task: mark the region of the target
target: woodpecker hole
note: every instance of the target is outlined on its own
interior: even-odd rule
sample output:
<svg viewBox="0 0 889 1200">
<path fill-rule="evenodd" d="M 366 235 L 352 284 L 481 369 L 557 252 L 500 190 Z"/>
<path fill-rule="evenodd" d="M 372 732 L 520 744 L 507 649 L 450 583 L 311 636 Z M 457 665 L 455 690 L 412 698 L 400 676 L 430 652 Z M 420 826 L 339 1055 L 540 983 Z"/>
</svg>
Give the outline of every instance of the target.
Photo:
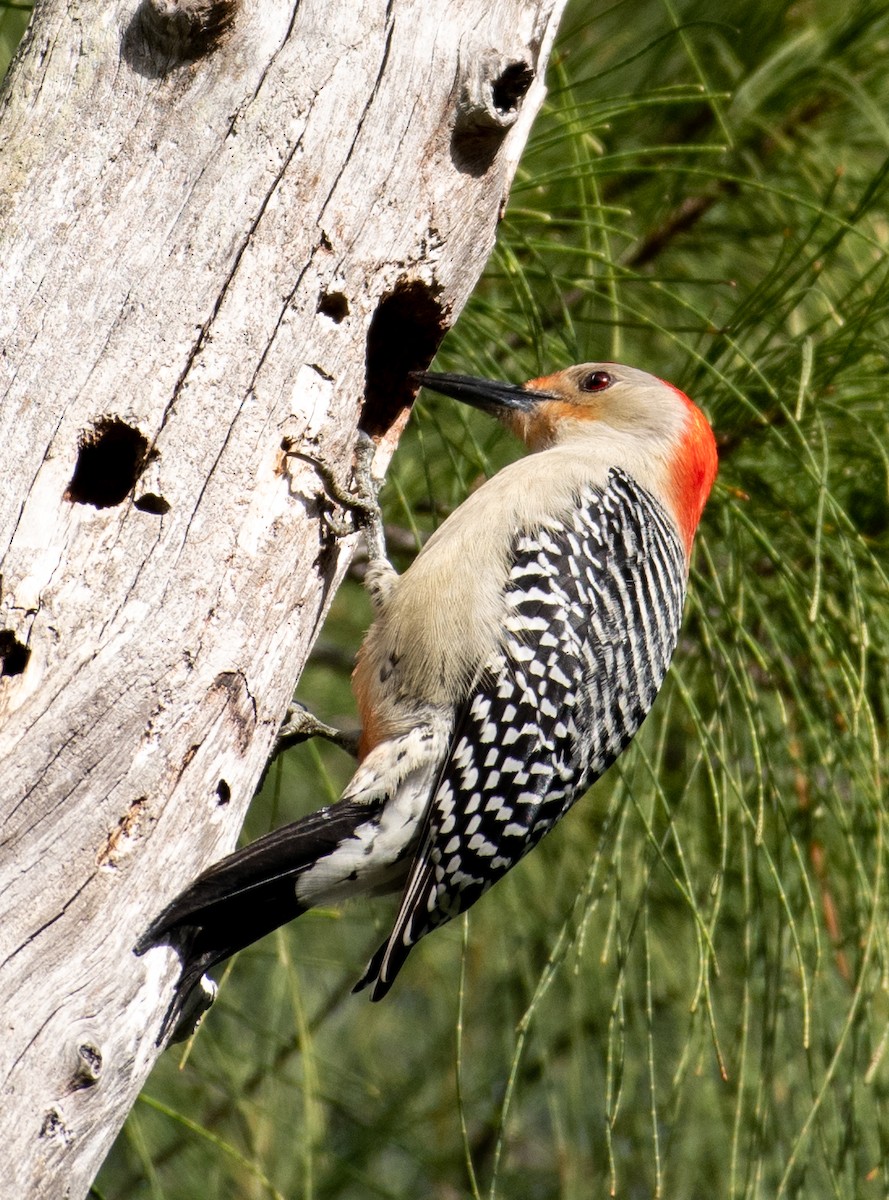
<svg viewBox="0 0 889 1200">
<path fill-rule="evenodd" d="M 534 78 L 534 68 L 522 58 L 507 60 L 501 52 L 491 51 L 479 58 L 467 73 L 457 108 L 451 143 L 452 159 L 458 170 L 475 177 L 483 176 L 493 164 L 505 136 L 517 119 L 524 98 Z"/>
<path fill-rule="evenodd" d="M 72 1077 L 72 1090 L 80 1090 L 84 1088 L 95 1086 L 99 1081 L 103 1065 L 103 1058 L 101 1050 L 94 1043 L 86 1042 L 77 1046 L 76 1063 Z"/>
<path fill-rule="evenodd" d="M 232 28 L 239 6 L 238 0 L 141 0 L 122 35 L 120 56 L 134 72 L 148 79 L 163 79 L 182 66 L 196 61 L 216 51 Z"/>
<path fill-rule="evenodd" d="M 141 433 L 118 418 L 103 418 L 90 430 L 81 435 L 78 457 L 74 472 L 64 497 L 73 503 L 90 504 L 97 508 L 105 508 L 119 505 L 133 488 L 149 457 L 147 440 Z"/>
<path fill-rule="evenodd" d="M 346 296 L 340 292 L 323 293 L 319 300 L 317 309 L 318 313 L 328 317 L 336 324 L 340 324 L 345 317 L 349 315 L 349 306 Z"/>
<path fill-rule="evenodd" d="M 20 642 L 11 630 L 0 630 L 0 676 L 14 676 L 22 674 L 26 669 L 31 653 L 30 648 Z"/>
<path fill-rule="evenodd" d="M 231 798 L 231 790 L 229 785 L 225 779 L 220 778 L 216 787 L 216 791 L 218 802 L 221 806 L 227 805 Z"/>
<path fill-rule="evenodd" d="M 498 112 L 505 114 L 516 112 L 530 87 L 534 77 L 534 73 L 528 62 L 518 61 L 508 65 L 492 83 L 491 94 L 494 107 Z"/>
<path fill-rule="evenodd" d="M 170 509 L 170 503 L 163 497 L 153 493 L 146 493 L 134 500 L 134 507 L 139 510 L 154 515 L 165 515 Z"/>
<path fill-rule="evenodd" d="M 148 48 L 175 61 L 192 60 L 214 51 L 231 26 L 238 6 L 236 0 L 142 0 L 137 13 L 138 30 Z"/>
<path fill-rule="evenodd" d="M 366 361 L 365 402 L 359 427 L 372 436 L 382 435 L 393 423 L 401 410 L 411 407 L 415 390 L 409 379 L 410 371 L 424 370 L 432 359 L 446 330 L 445 314 L 432 289 L 420 280 L 402 280 L 393 290 L 382 297 L 371 320 L 367 338 Z"/>
</svg>

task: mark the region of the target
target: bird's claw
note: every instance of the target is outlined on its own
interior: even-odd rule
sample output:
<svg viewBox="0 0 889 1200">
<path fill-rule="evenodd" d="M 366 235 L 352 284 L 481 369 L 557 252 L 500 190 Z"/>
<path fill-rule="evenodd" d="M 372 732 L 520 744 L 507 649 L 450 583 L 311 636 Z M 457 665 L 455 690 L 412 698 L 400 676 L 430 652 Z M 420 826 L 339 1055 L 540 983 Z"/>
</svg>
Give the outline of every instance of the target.
<svg viewBox="0 0 889 1200">
<path fill-rule="evenodd" d="M 357 756 L 359 734 L 351 731 L 342 731 L 321 721 L 298 702 L 293 701 L 288 708 L 272 753 L 272 759 L 284 751 L 313 737 L 321 737 L 339 746 L 353 756 Z"/>
<path fill-rule="evenodd" d="M 357 430 L 354 456 L 352 506 L 357 519 L 363 530 L 367 544 L 368 556 L 371 562 L 381 561 L 388 562 L 386 551 L 384 525 L 378 498 L 381 482 L 374 477 L 372 469 L 377 445 L 365 431 Z"/>
<path fill-rule="evenodd" d="M 302 451 L 289 439 L 285 439 L 283 446 L 285 454 L 311 463 L 321 479 L 328 498 L 352 516 L 351 524 L 344 523 L 336 514 L 327 513 L 324 518 L 328 526 L 337 537 L 343 537 L 359 528 L 364 531 L 370 562 L 387 562 L 384 526 L 378 499 L 381 482 L 374 477 L 372 468 L 376 445 L 372 437 L 362 430 L 358 430 L 356 436 L 351 490 L 343 487 L 329 464 Z"/>
</svg>

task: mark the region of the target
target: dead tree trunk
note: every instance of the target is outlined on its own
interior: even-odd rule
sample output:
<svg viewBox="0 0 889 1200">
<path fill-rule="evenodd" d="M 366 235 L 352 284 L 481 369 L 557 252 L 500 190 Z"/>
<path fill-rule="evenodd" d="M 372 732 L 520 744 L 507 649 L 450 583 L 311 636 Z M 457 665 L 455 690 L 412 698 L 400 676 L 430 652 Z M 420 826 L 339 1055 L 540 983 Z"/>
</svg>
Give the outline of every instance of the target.
<svg viewBox="0 0 889 1200">
<path fill-rule="evenodd" d="M 380 469 L 390 457 L 412 399 L 406 372 L 425 367 L 484 266 L 520 150 L 543 94 L 542 72 L 563 0 L 451 0 L 433 6 L 413 1 L 290 0 L 116 0 L 104 5 L 42 0 L 0 101 L 0 1009 L 0 1173 L 10 1196 L 83 1196 L 155 1058 L 154 1036 L 177 970 L 173 952 L 134 958 L 131 947 L 151 916 L 201 869 L 232 846 L 301 668 L 355 540 L 336 541 L 318 516 L 327 502 L 316 460 L 347 481 L 358 423 L 377 439 Z M 305 460 L 284 460 L 282 440 L 300 441 Z"/>
</svg>

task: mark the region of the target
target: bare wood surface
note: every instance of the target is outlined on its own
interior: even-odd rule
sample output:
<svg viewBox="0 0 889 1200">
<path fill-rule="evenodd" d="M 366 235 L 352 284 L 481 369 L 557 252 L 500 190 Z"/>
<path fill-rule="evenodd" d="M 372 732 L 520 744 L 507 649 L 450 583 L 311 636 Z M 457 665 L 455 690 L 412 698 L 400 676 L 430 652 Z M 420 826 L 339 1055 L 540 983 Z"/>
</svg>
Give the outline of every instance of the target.
<svg viewBox="0 0 889 1200">
<path fill-rule="evenodd" d="M 330 465 L 345 484 L 358 421 L 378 439 L 377 470 L 387 464 L 411 402 L 406 371 L 425 367 L 483 268 L 517 160 L 543 93 L 542 72 L 563 0 L 417 2 L 148 0 L 84 6 L 76 0 L 42 0 L 0 101 L 0 1017 L 0 1172 L 9 1196 L 83 1196 L 157 1055 L 153 1039 L 177 973 L 177 959 L 166 947 L 136 959 L 131 948 L 148 921 L 195 874 L 232 847 L 300 670 L 353 549 L 354 535 L 338 541 L 320 517 L 329 504 L 314 459 Z M 296 438 L 306 458 L 285 459 L 283 440 Z"/>
</svg>

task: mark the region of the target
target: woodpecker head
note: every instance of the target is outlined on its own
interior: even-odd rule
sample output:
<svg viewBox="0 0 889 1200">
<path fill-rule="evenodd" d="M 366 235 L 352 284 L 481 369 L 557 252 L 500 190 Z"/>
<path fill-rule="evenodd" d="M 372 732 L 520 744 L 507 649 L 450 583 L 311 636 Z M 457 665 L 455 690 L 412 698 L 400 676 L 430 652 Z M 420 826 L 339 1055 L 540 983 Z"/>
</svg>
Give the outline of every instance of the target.
<svg viewBox="0 0 889 1200">
<path fill-rule="evenodd" d="M 652 479 L 674 515 L 688 551 L 717 471 L 716 445 L 709 424 L 700 410 L 677 388 L 641 370 L 615 363 L 585 363 L 517 385 L 452 374 L 417 373 L 412 377 L 426 387 L 495 415 L 534 452 L 569 443 L 588 447 L 600 457 L 613 455 L 615 465 L 631 471 L 634 464 L 645 464 L 646 483 Z"/>
</svg>

